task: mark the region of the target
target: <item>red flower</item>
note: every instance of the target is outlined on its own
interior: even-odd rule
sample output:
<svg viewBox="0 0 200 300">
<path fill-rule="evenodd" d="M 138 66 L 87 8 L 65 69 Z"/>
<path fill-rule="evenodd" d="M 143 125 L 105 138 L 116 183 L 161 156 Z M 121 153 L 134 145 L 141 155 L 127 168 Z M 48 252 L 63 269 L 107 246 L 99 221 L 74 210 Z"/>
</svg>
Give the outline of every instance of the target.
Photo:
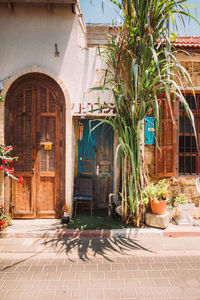
<svg viewBox="0 0 200 300">
<path fill-rule="evenodd" d="M 8 171 L 10 172 L 8 173 L 13 174 L 14 171 L 13 168 Z"/>
<path fill-rule="evenodd" d="M 23 177 L 21 176 L 18 177 L 18 182 L 21 183 L 23 182 Z"/>
<path fill-rule="evenodd" d="M 0 226 L 6 225 L 5 224 L 6 222 L 2 220 L 0 220 Z"/>
<path fill-rule="evenodd" d="M 2 159 L 2 163 L 5 164 L 7 163 L 7 160 L 6 159 Z"/>
<path fill-rule="evenodd" d="M 2 165 L 0 165 L 0 170 L 4 170 L 4 166 Z"/>
<path fill-rule="evenodd" d="M 9 160 L 9 163 L 12 163 L 13 161 L 14 160 Z"/>
</svg>

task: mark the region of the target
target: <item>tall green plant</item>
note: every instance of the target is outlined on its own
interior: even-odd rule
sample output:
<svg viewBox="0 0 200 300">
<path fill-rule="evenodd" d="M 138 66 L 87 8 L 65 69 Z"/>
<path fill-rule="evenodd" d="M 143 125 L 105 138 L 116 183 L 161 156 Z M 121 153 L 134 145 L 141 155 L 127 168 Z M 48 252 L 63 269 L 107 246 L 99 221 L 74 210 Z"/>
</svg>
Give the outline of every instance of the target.
<svg viewBox="0 0 200 300">
<path fill-rule="evenodd" d="M 170 38 L 175 38 L 174 34 L 169 35 L 168 23 L 170 18 L 175 26 L 175 17 L 176 13 L 181 19 L 183 15 L 194 18 L 189 14 L 188 8 L 184 5 L 187 0 L 176 0 L 172 1 L 166 0 L 109 0 L 113 3 L 120 9 L 123 20 L 122 28 L 118 28 L 118 34 L 117 38 L 108 37 L 108 42 L 105 48 L 100 51 L 100 55 L 105 59 L 106 65 L 104 85 L 93 89 L 103 90 L 111 90 L 114 98 L 115 117 L 103 121 L 111 124 L 116 135 L 118 137 L 122 170 L 122 207 L 124 220 L 128 222 L 131 218 L 138 227 L 142 217 L 143 208 L 142 190 L 145 184 L 144 168 L 141 143 L 141 133 L 145 117 L 151 112 L 151 115 L 155 117 L 156 136 L 158 136 L 161 113 L 159 107 L 159 94 L 164 93 L 166 100 L 166 104 L 169 108 L 173 119 L 172 106 L 172 102 L 177 100 L 181 101 L 194 128 L 194 118 L 184 97 L 179 86 L 180 86 L 183 79 L 192 87 L 190 77 L 186 70 L 181 66 L 176 57 L 177 51 L 171 47 Z"/>
</svg>

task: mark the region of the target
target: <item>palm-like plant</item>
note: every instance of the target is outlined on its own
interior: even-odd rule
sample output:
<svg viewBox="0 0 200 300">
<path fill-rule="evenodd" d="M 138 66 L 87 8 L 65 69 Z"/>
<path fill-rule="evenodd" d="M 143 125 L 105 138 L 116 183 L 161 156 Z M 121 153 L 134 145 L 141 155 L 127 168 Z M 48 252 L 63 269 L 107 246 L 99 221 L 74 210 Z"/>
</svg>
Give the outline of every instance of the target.
<svg viewBox="0 0 200 300">
<path fill-rule="evenodd" d="M 159 121 L 161 118 L 161 113 L 159 107 L 159 94 L 165 93 L 166 104 L 171 112 L 173 119 L 172 104 L 177 99 L 181 101 L 194 128 L 194 118 L 185 100 L 179 87 L 183 78 L 191 87 L 192 85 L 189 75 L 176 58 L 176 50 L 171 47 L 170 40 L 174 35 L 169 36 L 169 32 L 168 23 L 170 18 L 175 25 L 175 20 L 174 15 L 177 14 L 180 18 L 184 15 L 191 17 L 187 8 L 184 4 L 187 0 L 109 0 L 113 3 L 118 6 L 123 16 L 123 24 L 121 28 L 118 28 L 118 38 L 108 37 L 108 43 L 101 53 L 106 62 L 106 68 L 104 82 L 104 86 L 96 88 L 104 90 L 107 89 L 112 90 L 116 115 L 111 119 L 103 120 L 112 126 L 118 138 L 121 157 L 122 175 L 122 204 L 123 217 L 125 221 L 133 219 L 136 225 L 139 226 L 143 210 L 143 201 L 141 192 L 145 184 L 144 168 L 141 143 L 141 133 L 145 117 L 151 112 L 151 115 L 155 117 L 156 136 L 158 136 L 159 130 Z"/>
</svg>

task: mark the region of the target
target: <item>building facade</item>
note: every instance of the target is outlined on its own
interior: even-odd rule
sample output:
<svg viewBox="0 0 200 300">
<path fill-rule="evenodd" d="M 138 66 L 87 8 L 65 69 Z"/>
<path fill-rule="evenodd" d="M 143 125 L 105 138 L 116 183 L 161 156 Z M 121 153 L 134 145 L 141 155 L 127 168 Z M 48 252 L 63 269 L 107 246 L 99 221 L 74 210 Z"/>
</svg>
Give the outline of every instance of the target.
<svg viewBox="0 0 200 300">
<path fill-rule="evenodd" d="M 119 170 L 114 158 L 117 141 L 111 129 L 105 126 L 99 125 L 98 119 L 113 115 L 113 111 L 109 109 L 103 112 L 97 110 L 99 101 L 103 104 L 109 102 L 112 106 L 112 96 L 108 93 L 91 92 L 89 88 L 101 85 L 103 76 L 103 61 L 99 58 L 97 45 L 104 43 L 106 33 L 115 34 L 115 30 L 107 26 L 101 27 L 88 26 L 88 33 L 82 14 L 80 6 L 77 0 L 52 0 L 50 4 L 47 0 L 37 1 L 13 0 L 12 2 L 5 0 L 0 0 L 0 38 L 1 42 L 0 53 L 0 70 L 1 96 L 6 100 L 0 103 L 0 143 L 14 146 L 14 152 L 18 157 L 18 162 L 16 166 L 16 175 L 22 175 L 24 179 L 22 184 L 10 180 L 1 174 L 0 187 L 0 200 L 5 206 L 7 212 L 11 210 L 14 218 L 55 218 L 60 216 L 62 206 L 66 204 L 73 208 L 73 189 L 74 177 L 83 175 L 92 177 L 94 184 L 95 207 L 103 208 L 107 206 L 108 194 L 116 190 L 118 186 Z M 159 159 L 155 159 L 155 145 L 145 145 L 145 161 L 149 167 L 151 177 L 160 176 L 170 176 L 175 191 L 194 192 L 194 183 L 200 167 L 198 151 L 193 144 L 193 134 L 182 110 L 176 107 L 178 124 L 177 128 L 165 128 L 168 138 L 162 146 L 163 153 Z M 200 83 L 200 42 L 198 38 L 188 38 L 184 40 L 179 38 L 176 45 L 190 53 L 180 54 L 179 59 L 191 75 L 199 101 Z M 189 101 L 193 101 L 192 95 L 188 87 L 184 86 Z M 199 112 L 195 110 L 196 119 L 199 119 Z M 196 199 L 194 194 L 191 199 Z"/>
<path fill-rule="evenodd" d="M 102 62 L 98 57 L 96 47 L 88 48 L 86 34 L 86 27 L 78 1 L 74 0 L 53 0 L 50 5 L 48 1 L 25 1 L 0 1 L 0 23 L 1 31 L 0 35 L 1 45 L 0 54 L 1 76 L 1 96 L 6 100 L 0 104 L 1 117 L 0 124 L 0 142 L 14 145 L 14 151 L 18 158 L 16 169 L 16 175 L 22 175 L 24 180 L 22 185 L 1 176 L 1 200 L 5 205 L 7 212 L 11 207 L 14 218 L 53 218 L 59 216 L 64 203 L 72 207 L 73 186 L 74 176 L 83 173 L 90 168 L 90 172 L 96 181 L 99 197 L 103 189 L 105 190 L 109 180 L 105 179 L 107 175 L 112 173 L 111 162 L 107 162 L 107 158 L 113 151 L 113 144 L 98 135 L 95 140 L 95 144 L 86 146 L 91 148 L 91 160 L 87 168 L 88 153 L 78 153 L 78 134 L 88 132 L 89 121 L 80 122 L 80 119 L 95 118 L 105 116 L 101 113 L 88 113 L 97 107 L 98 93 L 88 93 L 89 88 L 99 84 L 102 77 Z M 104 176 L 99 176 L 98 181 L 95 174 L 98 168 L 104 168 Z M 102 206 L 106 205 L 98 200 L 96 206 Z M 104 149 L 108 149 L 107 157 L 104 153 Z M 101 155 L 95 147 L 101 150 Z M 78 155 L 82 155 L 78 162 Z M 82 142 L 87 143 L 87 138 Z"/>
</svg>

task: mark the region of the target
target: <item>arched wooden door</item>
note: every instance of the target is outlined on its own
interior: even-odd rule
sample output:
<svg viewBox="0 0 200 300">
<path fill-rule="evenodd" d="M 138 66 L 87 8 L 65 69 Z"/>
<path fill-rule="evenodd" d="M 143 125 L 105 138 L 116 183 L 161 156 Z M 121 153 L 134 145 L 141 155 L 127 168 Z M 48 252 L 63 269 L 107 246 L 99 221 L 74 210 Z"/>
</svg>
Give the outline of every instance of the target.
<svg viewBox="0 0 200 300">
<path fill-rule="evenodd" d="M 60 170 L 62 130 L 61 131 L 62 97 L 62 93 L 57 85 L 51 78 L 37 74 L 33 74 L 24 76 L 15 83 L 8 93 L 7 99 L 9 106 L 6 112 L 6 116 L 9 120 L 9 124 L 6 135 L 7 139 L 14 147 L 15 153 L 18 157 L 18 161 L 15 169 L 17 175 L 23 176 L 23 183 L 21 184 L 12 180 L 12 190 L 13 218 L 55 218 L 59 216 L 60 198 Z"/>
</svg>

